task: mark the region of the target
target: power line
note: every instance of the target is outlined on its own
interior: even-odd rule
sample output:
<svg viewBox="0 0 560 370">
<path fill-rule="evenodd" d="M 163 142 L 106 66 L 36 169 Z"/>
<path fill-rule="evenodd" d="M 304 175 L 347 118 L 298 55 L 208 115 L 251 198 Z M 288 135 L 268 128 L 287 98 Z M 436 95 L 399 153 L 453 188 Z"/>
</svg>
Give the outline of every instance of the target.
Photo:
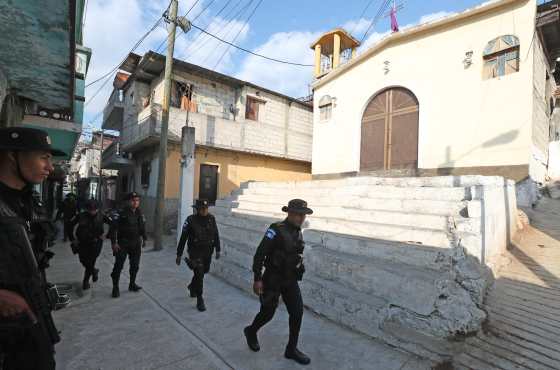
<svg viewBox="0 0 560 370">
<path fill-rule="evenodd" d="M 247 4 L 236 13 L 230 20 L 224 29 L 224 32 L 222 37 L 225 39 L 229 37 L 230 32 L 234 30 L 235 24 L 235 23 L 240 16 L 248 9 L 250 9 L 251 5 L 253 4 L 254 0 L 250 0 Z M 207 54 L 203 62 L 204 63 L 217 51 L 221 44 L 220 43 L 216 43 L 216 44 L 210 53 Z M 244 23 L 242 23 L 243 27 Z"/>
<path fill-rule="evenodd" d="M 197 36 L 192 40 L 190 45 L 185 52 L 186 55 L 190 55 L 191 56 L 197 53 L 205 44 L 201 42 L 197 45 L 196 44 L 196 43 L 202 34 L 200 31 Z M 214 18 L 218 17 L 227 7 L 231 2 L 233 0 L 228 0 L 224 6 L 219 12 L 214 15 Z M 226 20 L 236 7 L 239 6 L 242 1 L 243 0 L 239 0 L 229 13 L 225 17 Z M 210 38 L 206 35 L 204 35 L 206 41 Z M 195 50 L 190 51 L 192 50 L 189 50 L 195 46 L 197 46 Z M 225 28 L 232 21 L 230 20 L 231 21 L 227 22 Z M 212 22 L 213 21 L 211 21 L 206 27 L 210 26 Z"/>
<path fill-rule="evenodd" d="M 266 56 L 241 47 L 223 39 L 215 35 L 196 25 L 192 24 L 193 28 L 197 29 L 203 33 L 208 35 L 222 42 L 238 49 L 245 52 L 258 57 L 279 63 L 305 67 L 311 67 L 314 65 L 308 64 L 304 64 L 286 61 Z"/>
<path fill-rule="evenodd" d="M 256 6 L 247 18 L 243 25 L 234 38 L 231 42 L 234 43 L 243 32 L 245 30 L 251 19 L 254 15 L 264 0 L 260 0 L 257 4 Z M 227 53 L 231 47 L 231 46 L 228 45 L 212 69 L 215 70 L 220 63 L 227 54 Z"/>
<path fill-rule="evenodd" d="M 370 0 L 364 8 L 356 23 L 350 33 L 351 34 L 353 34 L 356 29 L 358 25 L 358 21 L 359 23 L 371 5 L 372 5 L 375 0 Z"/>
<path fill-rule="evenodd" d="M 130 53 L 134 52 L 143 41 L 158 27 L 162 19 L 160 16 L 157 21 L 137 42 L 132 48 L 130 52 L 126 54 L 125 58 L 110 71 L 85 86 L 86 88 L 91 86 L 111 75 L 122 65 Z"/>
<path fill-rule="evenodd" d="M 373 26 L 378 22 L 380 18 L 387 9 L 387 8 L 390 4 L 390 0 L 385 0 L 381 5 L 376 15 L 371 21 L 366 31 L 362 37 L 359 43 L 363 43 L 367 35 Z"/>
</svg>

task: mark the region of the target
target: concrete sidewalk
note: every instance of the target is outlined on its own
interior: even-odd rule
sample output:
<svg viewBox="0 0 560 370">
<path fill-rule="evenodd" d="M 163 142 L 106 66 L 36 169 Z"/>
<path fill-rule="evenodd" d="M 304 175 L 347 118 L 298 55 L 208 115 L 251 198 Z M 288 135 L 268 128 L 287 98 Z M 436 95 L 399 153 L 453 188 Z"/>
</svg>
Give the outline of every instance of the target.
<svg viewBox="0 0 560 370">
<path fill-rule="evenodd" d="M 288 369 L 301 368 L 295 363 L 282 357 L 288 334 L 287 312 L 282 305 L 274 320 L 259 333 L 262 350 L 255 354 L 248 349 L 242 334 L 243 327 L 249 324 L 259 308 L 257 299 L 210 275 L 205 279 L 205 294 L 208 310 L 202 314 L 195 309 L 195 300 L 187 297 L 186 286 L 192 274 L 184 265 L 176 267 L 174 247 L 170 247 L 161 252 L 144 251 L 138 283 L 144 287 L 141 293 L 127 292 L 128 274 L 123 274 L 121 281 L 121 298 L 115 299 L 110 298 L 111 286 L 110 273 L 113 259 L 107 243 L 98 264 L 100 279 L 87 294 L 76 300 L 68 307 L 55 313 L 55 319 L 62 334 L 62 342 L 57 345 L 58 369 L 167 369 Z M 430 364 L 416 357 L 338 326 L 307 311 L 304 317 L 300 346 L 312 359 L 312 364 L 305 369 L 352 369 L 415 370 L 430 369 Z M 49 280 L 58 283 L 72 283 L 79 287 L 83 271 L 76 256 L 71 254 L 69 245 L 61 243 L 53 248 L 57 254 L 49 271 Z"/>
</svg>

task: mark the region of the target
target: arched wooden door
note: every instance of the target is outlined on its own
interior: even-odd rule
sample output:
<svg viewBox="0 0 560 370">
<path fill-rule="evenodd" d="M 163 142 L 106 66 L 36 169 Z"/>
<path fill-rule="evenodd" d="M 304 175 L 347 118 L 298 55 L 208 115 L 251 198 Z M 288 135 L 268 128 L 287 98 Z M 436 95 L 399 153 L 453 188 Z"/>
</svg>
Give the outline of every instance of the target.
<svg viewBox="0 0 560 370">
<path fill-rule="evenodd" d="M 411 91 L 403 88 L 396 87 L 384 90 L 374 97 L 366 108 L 362 119 L 361 142 L 360 170 L 365 171 L 398 169 L 416 169 L 418 165 L 418 139 L 419 105 L 417 99 Z"/>
</svg>

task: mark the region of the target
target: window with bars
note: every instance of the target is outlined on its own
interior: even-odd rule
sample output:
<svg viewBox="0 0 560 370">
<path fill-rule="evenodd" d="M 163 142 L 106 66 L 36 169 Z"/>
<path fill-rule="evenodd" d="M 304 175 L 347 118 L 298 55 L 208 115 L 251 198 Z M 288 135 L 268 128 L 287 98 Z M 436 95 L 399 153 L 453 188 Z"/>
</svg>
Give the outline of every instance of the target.
<svg viewBox="0 0 560 370">
<path fill-rule="evenodd" d="M 141 183 L 142 187 L 146 188 L 149 187 L 150 182 L 151 164 L 149 161 L 146 161 L 142 163 L 141 168 Z"/>
<path fill-rule="evenodd" d="M 520 68 L 520 47 L 519 40 L 516 36 L 510 35 L 504 35 L 506 36 L 501 36 L 489 42 L 484 50 L 483 57 L 484 62 L 483 69 L 483 79 L 489 79 L 499 77 L 518 72 Z"/>
<path fill-rule="evenodd" d="M 258 121 L 259 119 L 259 115 L 260 105 L 264 103 L 263 102 L 257 99 L 248 96 L 246 102 L 246 109 L 245 118 L 249 120 Z"/>
</svg>

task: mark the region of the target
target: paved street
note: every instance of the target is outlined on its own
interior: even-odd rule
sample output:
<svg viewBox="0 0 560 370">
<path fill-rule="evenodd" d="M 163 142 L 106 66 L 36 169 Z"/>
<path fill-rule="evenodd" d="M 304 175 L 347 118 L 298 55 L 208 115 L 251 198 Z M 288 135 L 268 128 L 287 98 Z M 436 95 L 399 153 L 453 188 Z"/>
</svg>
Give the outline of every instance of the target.
<svg viewBox="0 0 560 370">
<path fill-rule="evenodd" d="M 465 354 L 457 359 L 456 364 L 460 369 L 493 370 L 549 370 L 560 369 L 560 321 L 558 317 L 560 304 L 560 200 L 543 198 L 536 209 L 526 210 L 531 222 L 515 239 L 508 255 L 511 263 L 501 271 L 493 288 L 487 298 L 487 307 L 490 319 L 485 331 L 473 338 L 469 339 Z"/>
<path fill-rule="evenodd" d="M 185 266 L 177 267 L 174 263 L 174 249 L 168 248 L 162 252 L 147 252 L 143 254 L 139 282 L 144 288 L 141 294 L 131 293 L 126 290 L 128 282 L 126 275 L 121 278 L 121 299 L 110 299 L 111 283 L 109 275 L 112 263 L 110 249 L 107 243 L 98 266 L 101 270 L 99 282 L 81 298 L 76 300 L 73 305 L 56 313 L 55 318 L 64 339 L 57 347 L 57 359 L 60 369 L 167 369 L 290 369 L 300 367 L 282 356 L 288 333 L 287 314 L 283 306 L 275 318 L 260 334 L 262 352 L 254 353 L 249 351 L 242 335 L 242 328 L 249 323 L 258 309 L 258 300 L 212 276 L 208 276 L 206 282 L 206 300 L 208 311 L 200 314 L 195 308 L 194 300 L 186 297 L 186 284 L 190 275 Z M 306 311 L 300 345 L 312 358 L 310 369 L 354 369 L 413 370 L 430 369 L 429 365 L 415 357 L 337 326 Z M 77 258 L 70 253 L 69 245 L 61 243 L 54 248 L 57 254 L 50 270 L 50 280 L 58 283 L 69 282 L 79 285 L 82 271 Z"/>
</svg>

